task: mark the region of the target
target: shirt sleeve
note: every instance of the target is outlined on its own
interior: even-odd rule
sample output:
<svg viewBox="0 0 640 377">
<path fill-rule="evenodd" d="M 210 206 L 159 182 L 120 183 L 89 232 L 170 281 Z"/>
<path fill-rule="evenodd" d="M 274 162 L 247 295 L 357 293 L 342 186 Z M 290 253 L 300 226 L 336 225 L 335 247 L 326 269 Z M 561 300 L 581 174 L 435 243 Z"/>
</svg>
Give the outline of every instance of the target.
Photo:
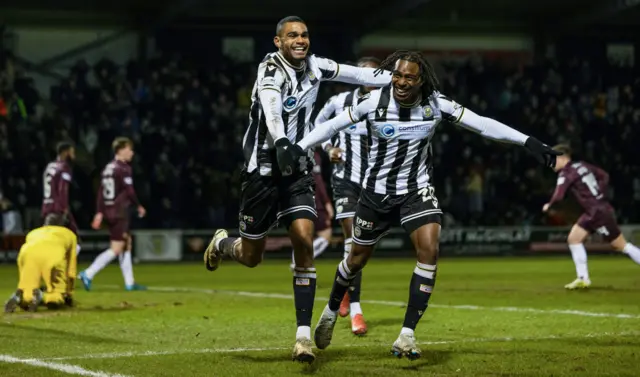
<svg viewBox="0 0 640 377">
<path fill-rule="evenodd" d="M 344 111 L 334 118 L 318 126 L 299 142 L 298 145 L 304 150 L 328 140 L 336 133 L 344 129 L 365 119 L 369 113 L 375 109 L 375 102 L 370 98 L 355 106 L 353 106 Z"/>
<path fill-rule="evenodd" d="M 140 204 L 133 184 L 132 173 L 131 171 L 128 171 L 127 174 L 123 179 L 124 184 L 127 195 L 131 203 L 136 206 L 139 206 Z"/>
<path fill-rule="evenodd" d="M 69 253 L 69 262 L 67 268 L 67 289 L 66 293 L 69 295 L 73 295 L 77 271 L 77 250 L 78 244 L 76 235 L 72 233 L 70 245 L 70 250 L 66 251 Z"/>
<path fill-rule="evenodd" d="M 557 180 L 556 187 L 553 194 L 551 199 L 549 200 L 549 204 L 552 205 L 562 200 L 565 196 L 567 191 L 576 179 L 577 175 L 569 172 L 563 171 L 558 176 Z"/>
<path fill-rule="evenodd" d="M 58 181 L 58 188 L 57 192 L 59 196 L 59 203 L 56 203 L 61 211 L 69 211 L 69 190 L 72 179 L 71 173 L 68 171 L 62 171 L 60 178 Z"/>
<path fill-rule="evenodd" d="M 601 188 L 608 186 L 609 182 L 609 175 L 607 172 L 600 168 L 592 165 L 591 168 L 596 178 L 600 184 Z"/>
<path fill-rule="evenodd" d="M 315 120 L 314 124 L 317 126 L 327 121 L 333 117 L 336 113 L 336 102 L 339 96 L 333 96 L 328 100 L 320 111 L 318 115 Z M 331 140 L 328 140 L 322 143 L 322 150 L 326 150 L 327 146 L 331 145 Z"/>
<path fill-rule="evenodd" d="M 259 68 L 258 77 L 258 94 L 262 108 L 266 118 L 267 127 L 271 136 L 274 141 L 286 137 L 284 123 L 282 119 L 282 101 L 281 90 L 285 83 L 284 74 L 280 68 L 274 64 L 268 62 Z"/>
<path fill-rule="evenodd" d="M 444 96 L 438 96 L 438 102 L 444 119 L 460 126 L 468 130 L 475 132 L 488 139 L 520 145 L 524 145 L 528 136 L 510 127 L 490 118 L 481 116 L 466 108 L 452 100 Z"/>
<path fill-rule="evenodd" d="M 98 190 L 96 202 L 96 212 L 102 214 L 104 214 L 105 210 L 104 197 L 104 191 L 102 180 L 101 178 L 98 188 Z"/>
<path fill-rule="evenodd" d="M 318 114 L 316 118 L 314 123 L 316 126 L 326 122 L 334 116 L 337 112 L 336 103 L 338 99 L 338 95 L 332 97 L 327 101 Z"/>
<path fill-rule="evenodd" d="M 321 79 L 324 81 L 337 81 L 357 85 L 376 87 L 380 87 L 389 84 L 391 81 L 391 71 L 383 71 L 377 74 L 375 73 L 377 69 L 365 67 L 359 67 L 343 64 L 338 64 L 332 60 L 324 58 L 316 57 L 320 70 L 322 74 Z"/>
</svg>

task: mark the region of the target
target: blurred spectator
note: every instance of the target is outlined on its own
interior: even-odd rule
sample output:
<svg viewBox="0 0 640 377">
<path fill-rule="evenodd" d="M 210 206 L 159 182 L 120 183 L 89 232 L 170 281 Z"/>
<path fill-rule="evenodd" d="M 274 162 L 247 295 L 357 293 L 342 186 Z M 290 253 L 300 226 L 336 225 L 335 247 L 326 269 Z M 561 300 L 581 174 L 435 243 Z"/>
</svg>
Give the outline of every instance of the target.
<svg viewBox="0 0 640 377">
<path fill-rule="evenodd" d="M 68 76 L 48 93 L 38 93 L 32 80 L 24 76 L 20 67 L 6 54 L 0 65 L 0 176 L 3 191 L 12 201 L 3 200 L 3 214 L 11 213 L 7 223 L 18 222 L 32 229 L 40 220 L 36 215 L 41 199 L 41 173 L 59 139 L 68 137 L 76 140 L 78 157 L 74 171 L 74 185 L 71 192 L 72 206 L 81 229 L 87 227 L 93 213 L 99 171 L 112 158 L 110 144 L 115 136 L 128 136 L 135 141 L 136 156 L 133 162 L 137 190 L 150 215 L 143 219 L 135 219 L 134 226 L 157 228 L 207 228 L 236 226 L 240 189 L 237 182 L 244 162 L 241 145 L 250 107 L 256 64 L 234 63 L 223 59 L 213 64 L 182 60 L 179 56 L 157 56 L 145 65 L 132 60 L 121 68 L 106 57 L 92 67 L 82 59 L 71 67 Z M 640 81 L 629 81 L 629 68 L 595 67 L 586 61 L 546 62 L 510 69 L 475 56 L 469 59 L 441 60 L 439 67 L 443 92 L 480 114 L 492 117 L 550 143 L 570 142 L 585 159 L 603 167 L 611 173 L 612 198 L 623 222 L 640 221 L 640 213 L 635 204 L 640 198 L 640 164 L 637 149 L 640 141 L 640 96 L 635 95 Z M 543 169 L 520 148 L 493 143 L 455 127 L 442 126 L 433 141 L 433 181 L 448 224 L 465 225 L 510 225 L 560 223 L 566 221 L 560 212 L 548 218 L 540 213 L 541 206 L 552 193 L 556 175 Z M 319 98 L 321 102 L 348 87 L 338 84 L 323 84 Z"/>
</svg>

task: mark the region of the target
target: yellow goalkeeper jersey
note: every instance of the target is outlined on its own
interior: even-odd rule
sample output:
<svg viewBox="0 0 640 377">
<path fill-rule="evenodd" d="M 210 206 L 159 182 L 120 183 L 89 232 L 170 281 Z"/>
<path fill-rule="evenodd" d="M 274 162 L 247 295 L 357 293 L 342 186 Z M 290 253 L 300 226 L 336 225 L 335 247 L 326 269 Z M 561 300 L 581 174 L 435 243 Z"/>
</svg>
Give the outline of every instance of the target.
<svg viewBox="0 0 640 377">
<path fill-rule="evenodd" d="M 72 231 L 65 227 L 48 225 L 47 225 L 34 229 L 27 234 L 25 242 L 29 245 L 33 245 L 41 243 L 45 243 L 52 246 L 59 246 L 75 254 L 77 243 L 77 236 Z"/>
</svg>

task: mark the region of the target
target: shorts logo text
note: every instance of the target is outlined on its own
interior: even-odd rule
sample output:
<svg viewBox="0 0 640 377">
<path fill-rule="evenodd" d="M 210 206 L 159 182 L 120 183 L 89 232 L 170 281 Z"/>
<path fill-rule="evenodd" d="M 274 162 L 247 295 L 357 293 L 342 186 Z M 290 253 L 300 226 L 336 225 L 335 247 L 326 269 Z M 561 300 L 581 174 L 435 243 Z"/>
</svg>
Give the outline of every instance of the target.
<svg viewBox="0 0 640 377">
<path fill-rule="evenodd" d="M 373 227 L 374 225 L 372 221 L 368 221 L 364 220 L 359 217 L 357 217 L 356 220 L 356 226 L 366 230 L 373 230 Z"/>
</svg>

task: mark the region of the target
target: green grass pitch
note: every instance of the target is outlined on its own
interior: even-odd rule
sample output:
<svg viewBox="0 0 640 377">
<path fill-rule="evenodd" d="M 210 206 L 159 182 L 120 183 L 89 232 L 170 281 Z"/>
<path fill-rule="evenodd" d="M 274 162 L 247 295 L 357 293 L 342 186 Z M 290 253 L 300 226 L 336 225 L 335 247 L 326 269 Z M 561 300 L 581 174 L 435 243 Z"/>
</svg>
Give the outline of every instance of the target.
<svg viewBox="0 0 640 377">
<path fill-rule="evenodd" d="M 292 279 L 287 260 L 269 260 L 253 270 L 227 261 L 214 274 L 195 264 L 135 265 L 136 280 L 152 289 L 145 292 L 124 292 L 120 270 L 114 263 L 94 279 L 94 289 L 87 293 L 80 288 L 76 294 L 77 308 L 61 312 L 15 313 L 0 316 L 0 376 L 63 376 L 80 375 L 100 377 L 223 376 L 521 376 L 636 376 L 640 374 L 640 267 L 623 256 L 591 257 L 590 264 L 593 286 L 589 291 L 566 292 L 562 286 L 574 279 L 574 268 L 569 255 L 564 258 L 530 258 L 442 259 L 439 265 L 438 278 L 430 306 L 415 333 L 423 348 L 423 358 L 417 361 L 399 360 L 390 355 L 390 347 L 401 329 L 408 287 L 415 261 L 410 259 L 373 259 L 364 271 L 362 305 L 370 332 L 361 338 L 351 335 L 349 319 L 339 319 L 331 347 L 323 351 L 316 350 L 317 361 L 310 366 L 290 362 L 296 327 L 292 291 Z M 319 277 L 314 323 L 326 302 L 338 259 L 321 258 L 317 263 Z M 17 273 L 14 265 L 0 265 L 0 298 L 5 299 L 16 289 Z"/>
</svg>

